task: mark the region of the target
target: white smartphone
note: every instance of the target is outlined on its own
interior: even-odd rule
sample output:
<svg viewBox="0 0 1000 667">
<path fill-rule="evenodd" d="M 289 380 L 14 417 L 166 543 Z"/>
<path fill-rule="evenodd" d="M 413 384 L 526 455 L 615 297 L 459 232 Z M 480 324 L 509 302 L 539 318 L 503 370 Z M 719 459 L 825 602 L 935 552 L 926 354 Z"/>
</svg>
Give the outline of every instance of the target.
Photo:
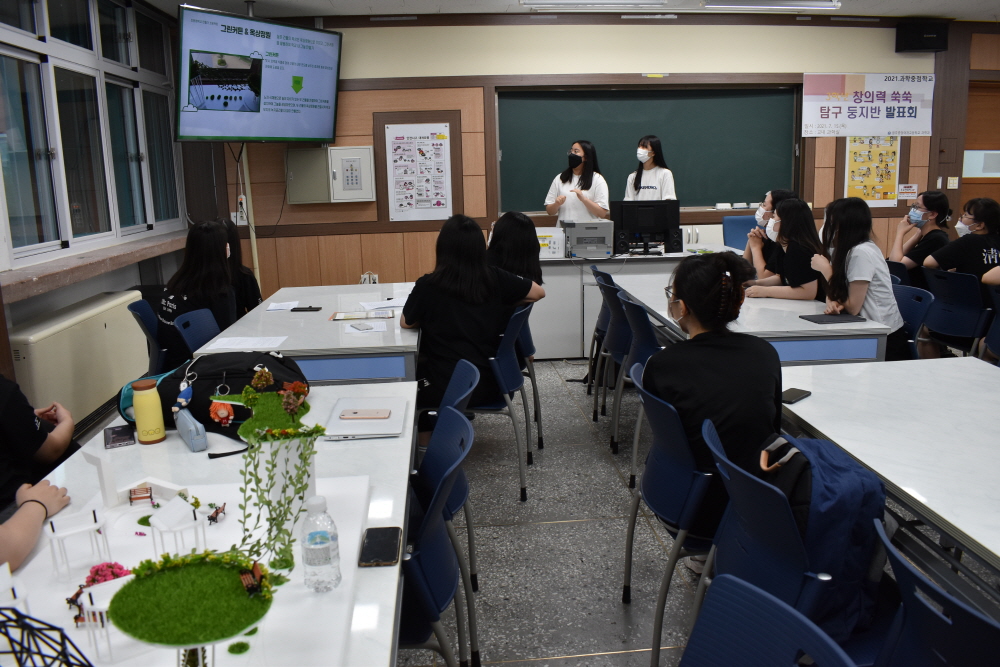
<svg viewBox="0 0 1000 667">
<path fill-rule="evenodd" d="M 340 419 L 388 419 L 391 414 L 391 409 L 349 409 L 341 411 Z"/>
<path fill-rule="evenodd" d="M 359 331 L 365 331 L 373 329 L 373 327 L 371 324 L 364 322 L 360 322 L 356 323 L 353 323 L 349 326 Z"/>
</svg>

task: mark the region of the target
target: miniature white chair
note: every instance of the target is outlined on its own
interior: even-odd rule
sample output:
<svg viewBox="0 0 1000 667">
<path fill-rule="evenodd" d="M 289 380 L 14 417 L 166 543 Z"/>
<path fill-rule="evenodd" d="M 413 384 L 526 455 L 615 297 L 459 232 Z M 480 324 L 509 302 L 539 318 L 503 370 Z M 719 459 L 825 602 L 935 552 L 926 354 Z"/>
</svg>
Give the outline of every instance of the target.
<svg viewBox="0 0 1000 667">
<path fill-rule="evenodd" d="M 68 552 L 66 548 L 66 539 L 84 532 L 89 536 L 92 554 L 96 549 L 98 556 L 108 561 L 112 560 L 108 539 L 103 529 L 106 523 L 106 517 L 95 510 L 65 516 L 60 516 L 49 519 L 46 531 L 53 542 L 52 549 L 53 568 L 57 572 L 61 572 L 61 566 L 65 564 L 67 575 L 71 574 Z"/>
<path fill-rule="evenodd" d="M 183 553 L 186 549 L 184 534 L 190 530 L 194 530 L 194 547 L 205 549 L 207 542 L 207 534 L 205 530 L 206 521 L 201 520 L 196 511 L 186 500 L 179 496 L 175 497 L 150 517 L 150 525 L 152 530 L 154 557 L 158 557 L 167 551 L 165 543 L 165 533 L 173 533 L 175 548 L 175 553 Z M 157 535 L 160 539 L 160 551 L 156 547 Z"/>
<path fill-rule="evenodd" d="M 124 585 L 133 579 L 134 575 L 130 575 L 93 585 L 85 589 L 80 598 L 85 626 L 87 630 L 89 643 L 94 646 L 96 654 L 100 657 L 100 646 L 98 634 L 102 631 L 108 648 L 108 661 L 113 661 L 109 628 L 110 624 L 107 614 L 112 598 Z"/>
<path fill-rule="evenodd" d="M 0 607 L 12 607 L 17 608 L 30 616 L 30 610 L 27 597 L 17 577 L 12 575 L 8 562 L 0 563 Z"/>
</svg>

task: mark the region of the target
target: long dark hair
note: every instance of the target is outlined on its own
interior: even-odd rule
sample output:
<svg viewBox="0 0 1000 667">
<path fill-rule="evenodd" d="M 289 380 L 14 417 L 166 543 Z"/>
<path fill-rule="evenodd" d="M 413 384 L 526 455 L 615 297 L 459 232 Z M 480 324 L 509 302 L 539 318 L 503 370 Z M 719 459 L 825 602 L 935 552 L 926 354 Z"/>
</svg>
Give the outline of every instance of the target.
<svg viewBox="0 0 1000 667">
<path fill-rule="evenodd" d="M 227 232 L 224 223 L 213 220 L 199 223 L 190 228 L 187 236 L 184 259 L 180 267 L 167 284 L 170 293 L 178 296 L 184 295 L 196 300 L 206 300 L 225 292 L 231 287 L 231 281 L 228 262 L 226 256 Z"/>
<path fill-rule="evenodd" d="M 586 191 L 591 189 L 594 173 L 601 173 L 598 164 L 596 149 L 591 142 L 584 140 L 578 140 L 573 142 L 581 147 L 584 153 L 583 169 L 578 184 L 579 189 Z M 560 181 L 564 183 L 570 182 L 573 176 L 573 168 L 568 168 L 560 174 Z"/>
<path fill-rule="evenodd" d="M 442 227 L 436 242 L 436 265 L 434 271 L 428 276 L 428 282 L 435 285 L 469 303 L 478 304 L 486 302 L 495 291 L 495 275 L 486 260 L 486 243 L 482 230 L 476 222 L 467 216 L 459 214 L 449 218 Z"/>
<path fill-rule="evenodd" d="M 542 273 L 539 258 L 540 247 L 534 224 L 529 217 L 522 213 L 510 211 L 503 214 L 495 223 L 487 252 L 487 259 L 490 265 L 498 267 L 516 275 L 529 279 L 540 285 L 542 284 Z"/>
<path fill-rule="evenodd" d="M 812 212 L 807 203 L 796 198 L 782 200 L 775 210 L 780 223 L 777 234 L 777 241 L 786 245 L 793 242 L 798 244 L 811 251 L 825 256 L 826 252 L 818 236 Z"/>
<path fill-rule="evenodd" d="M 868 204 L 861 198 L 852 197 L 839 200 L 839 204 L 835 209 L 836 224 L 832 239 L 832 275 L 825 293 L 831 300 L 844 303 L 849 295 L 849 287 L 846 274 L 848 255 L 854 247 L 870 240 L 872 229 L 872 215 Z"/>
<path fill-rule="evenodd" d="M 661 143 L 658 137 L 654 135 L 646 135 L 639 140 L 637 148 L 641 148 L 648 145 L 648 149 L 654 153 L 653 159 L 655 166 L 667 169 L 668 167 L 662 152 Z M 644 169 L 644 164 L 640 161 L 634 175 L 633 186 L 636 192 L 640 192 L 642 175 Z"/>
<path fill-rule="evenodd" d="M 787 199 L 798 198 L 797 192 L 785 189 L 777 189 L 769 191 L 772 201 L 772 211 L 776 210 L 778 205 L 783 201 Z"/>
<path fill-rule="evenodd" d="M 964 212 L 972 216 L 975 221 L 986 225 L 988 233 L 994 235 L 1000 235 L 1000 204 L 996 201 L 990 198 L 975 198 L 967 201 L 964 207 Z"/>
<path fill-rule="evenodd" d="M 923 205 L 928 211 L 937 212 L 936 224 L 942 228 L 947 228 L 948 224 L 948 217 L 953 213 L 949 206 L 949 201 L 946 194 L 939 190 L 923 191 L 918 195 L 923 201 Z"/>
<path fill-rule="evenodd" d="M 823 231 L 821 241 L 824 249 L 829 249 L 832 245 L 836 227 L 835 218 L 837 212 L 843 199 L 839 199 L 829 202 L 825 208 Z"/>
<path fill-rule="evenodd" d="M 687 257 L 679 264 L 673 275 L 674 298 L 684 301 L 701 325 L 712 331 L 724 331 L 728 323 L 737 319 L 745 296 L 744 283 L 754 277 L 755 271 L 747 261 L 733 253 L 724 252 Z"/>
<path fill-rule="evenodd" d="M 226 226 L 229 249 L 229 256 L 228 260 L 230 276 L 234 288 L 237 287 L 240 274 L 253 274 L 252 270 L 244 265 L 242 259 L 242 255 L 241 242 L 237 226 L 230 220 L 219 219 Z"/>
</svg>

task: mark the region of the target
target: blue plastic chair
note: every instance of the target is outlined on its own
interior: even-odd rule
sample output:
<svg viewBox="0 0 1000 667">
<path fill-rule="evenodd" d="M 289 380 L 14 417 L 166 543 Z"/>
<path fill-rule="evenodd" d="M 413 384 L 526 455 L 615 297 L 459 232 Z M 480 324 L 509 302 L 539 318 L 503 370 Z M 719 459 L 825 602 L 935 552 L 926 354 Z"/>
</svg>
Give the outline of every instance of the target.
<svg viewBox="0 0 1000 667">
<path fill-rule="evenodd" d="M 993 664 L 1000 652 L 1000 624 L 942 590 L 904 559 L 889 540 L 880 521 L 875 520 L 876 530 L 886 550 L 903 602 L 897 618 L 897 632 L 885 645 L 876 663 L 879 667 L 920 667 L 973 666 Z"/>
<path fill-rule="evenodd" d="M 885 260 L 889 270 L 890 276 L 898 279 L 895 283 L 907 286 L 910 285 L 909 271 L 903 263 L 889 260 Z"/>
<path fill-rule="evenodd" d="M 984 347 L 989 349 L 995 356 L 1000 357 L 1000 318 L 994 317 L 992 325 L 984 337 L 983 341 Z M 990 286 L 988 289 L 993 305 L 994 313 L 1000 313 L 1000 286 Z"/>
<path fill-rule="evenodd" d="M 712 544 L 711 540 L 689 536 L 689 529 L 696 516 L 713 475 L 697 470 L 684 428 L 676 411 L 671 405 L 646 391 L 642 385 L 643 366 L 637 363 L 629 369 L 651 427 L 653 441 L 637 491 L 633 493 L 626 539 L 625 566 L 622 603 L 631 603 L 631 573 L 634 532 L 640 501 L 644 502 L 674 539 L 661 585 L 654 613 L 651 666 L 658 664 L 664 610 L 674 568 L 681 557 L 694 553 L 708 553 Z"/>
<path fill-rule="evenodd" d="M 973 339 L 970 346 L 956 345 L 956 341 L 942 341 L 951 346 L 956 347 L 967 354 L 976 348 L 978 340 L 983 337 L 990 325 L 994 312 L 983 304 L 980 280 L 975 275 L 923 268 L 929 291 L 934 295 L 935 299 L 927 314 L 924 324 L 932 334 L 936 334 Z"/>
<path fill-rule="evenodd" d="M 608 328 L 599 357 L 596 372 L 597 377 L 603 377 L 603 388 L 600 415 L 606 415 L 606 407 L 608 386 L 615 385 L 615 395 L 619 394 L 618 385 L 624 382 L 625 358 L 631 346 L 632 332 L 618 296 L 620 288 L 612 282 L 608 282 L 598 275 L 597 284 L 605 304 L 609 308 L 610 318 Z M 595 389 L 593 409 L 593 421 L 598 422 L 598 397 Z M 617 453 L 617 441 L 612 433 L 610 444 L 613 453 Z M 613 422 L 617 419 L 619 400 L 613 404 Z M 616 363 L 618 367 L 618 375 L 612 380 Z"/>
<path fill-rule="evenodd" d="M 601 304 L 591 341 L 588 357 L 587 395 L 591 394 L 592 390 L 596 386 L 596 366 L 610 320 L 610 313 L 602 297 Z M 613 283 L 611 275 L 598 269 L 595 264 L 590 266 L 591 270 L 596 280 L 602 276 L 608 284 Z"/>
<path fill-rule="evenodd" d="M 747 236 L 751 230 L 757 227 L 757 223 L 754 215 L 740 215 L 738 216 L 723 216 L 722 220 L 723 228 L 723 239 L 726 246 L 744 251 L 747 243 Z"/>
<path fill-rule="evenodd" d="M 458 593 L 460 566 L 445 523 L 444 508 L 474 437 L 471 423 L 456 409 L 448 407 L 441 410 L 421 466 L 427 476 L 437 482 L 418 527 L 412 533 L 412 552 L 404 554 L 402 565 L 404 584 L 399 630 L 400 648 L 429 648 L 440 653 L 448 665 L 457 667 L 448 638 L 441 623 L 440 614 L 448 608 Z M 460 649 L 464 654 L 465 640 L 464 617 L 456 606 L 457 631 Z M 432 633 L 437 642 L 429 642 Z"/>
<path fill-rule="evenodd" d="M 618 294 L 620 300 L 632 332 L 632 340 L 629 352 L 626 358 L 624 368 L 629 369 L 638 364 L 644 367 L 648 359 L 662 349 L 656 337 L 655 331 L 646 311 L 645 307 L 632 301 L 623 291 Z M 637 472 L 637 460 L 643 413 L 642 405 L 640 404 L 633 435 L 631 468 L 629 482 L 629 488 L 634 488 Z M 617 442 L 618 422 L 616 418 L 614 437 Z M 636 378 L 630 376 L 634 383 Z"/>
<path fill-rule="evenodd" d="M 896 275 L 890 274 L 890 277 L 892 285 L 898 285 L 902 284 L 902 282 L 900 278 Z"/>
<path fill-rule="evenodd" d="M 146 338 L 149 358 L 147 376 L 157 375 L 167 370 L 162 368 L 166 353 L 166 349 L 161 346 L 158 339 L 158 331 L 159 323 L 150 303 L 142 298 L 131 303 L 127 306 Z"/>
<path fill-rule="evenodd" d="M 792 607 L 765 591 L 730 575 L 722 575 L 715 580 L 689 639 L 679 667 L 771 667 L 796 665 L 800 656 L 807 653 L 820 667 L 855 667 L 855 663 L 838 645 L 815 624 Z"/>
<path fill-rule="evenodd" d="M 922 289 L 895 283 L 892 287 L 897 306 L 904 321 L 904 328 L 910 347 L 912 359 L 918 359 L 916 343 L 919 331 L 934 300 L 933 294 Z"/>
<path fill-rule="evenodd" d="M 529 465 L 534 462 L 530 448 L 531 434 L 531 422 L 526 394 L 524 388 L 524 380 L 515 351 L 515 345 L 521 328 L 527 320 L 531 310 L 530 304 L 517 310 L 511 317 L 499 346 L 495 357 L 488 359 L 503 400 L 494 404 L 475 406 L 469 406 L 468 411 L 479 414 L 504 414 L 510 417 L 514 432 L 519 472 L 521 501 L 527 501 L 525 462 Z M 522 447 L 522 435 L 512 400 L 517 392 L 521 394 L 525 420 L 525 439 Z"/>
<path fill-rule="evenodd" d="M 174 321 L 174 325 L 180 334 L 192 355 L 199 349 L 220 333 L 220 329 L 210 309 L 199 309 L 177 316 Z"/>
<path fill-rule="evenodd" d="M 537 448 L 540 450 L 544 448 L 540 395 L 534 369 L 534 364 L 532 358 L 536 353 L 528 320 L 522 327 L 517 340 L 515 348 L 522 371 L 527 373 L 527 377 L 531 380 L 533 399 L 533 419 L 537 428 Z"/>
</svg>

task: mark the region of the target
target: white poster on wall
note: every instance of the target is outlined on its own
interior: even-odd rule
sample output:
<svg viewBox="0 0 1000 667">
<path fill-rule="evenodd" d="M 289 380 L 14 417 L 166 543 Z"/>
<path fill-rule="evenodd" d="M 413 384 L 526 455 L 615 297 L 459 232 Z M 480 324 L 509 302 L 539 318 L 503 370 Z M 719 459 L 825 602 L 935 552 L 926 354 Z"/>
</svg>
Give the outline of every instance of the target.
<svg viewBox="0 0 1000 667">
<path fill-rule="evenodd" d="M 839 137 L 888 135 L 895 136 L 918 136 L 931 134 L 934 80 L 934 74 L 803 74 L 802 137 L 835 136 Z"/>
<path fill-rule="evenodd" d="M 391 221 L 446 220 L 453 212 L 452 194 L 451 190 L 450 131 L 449 123 L 426 123 L 385 125 L 389 214 Z"/>
</svg>

